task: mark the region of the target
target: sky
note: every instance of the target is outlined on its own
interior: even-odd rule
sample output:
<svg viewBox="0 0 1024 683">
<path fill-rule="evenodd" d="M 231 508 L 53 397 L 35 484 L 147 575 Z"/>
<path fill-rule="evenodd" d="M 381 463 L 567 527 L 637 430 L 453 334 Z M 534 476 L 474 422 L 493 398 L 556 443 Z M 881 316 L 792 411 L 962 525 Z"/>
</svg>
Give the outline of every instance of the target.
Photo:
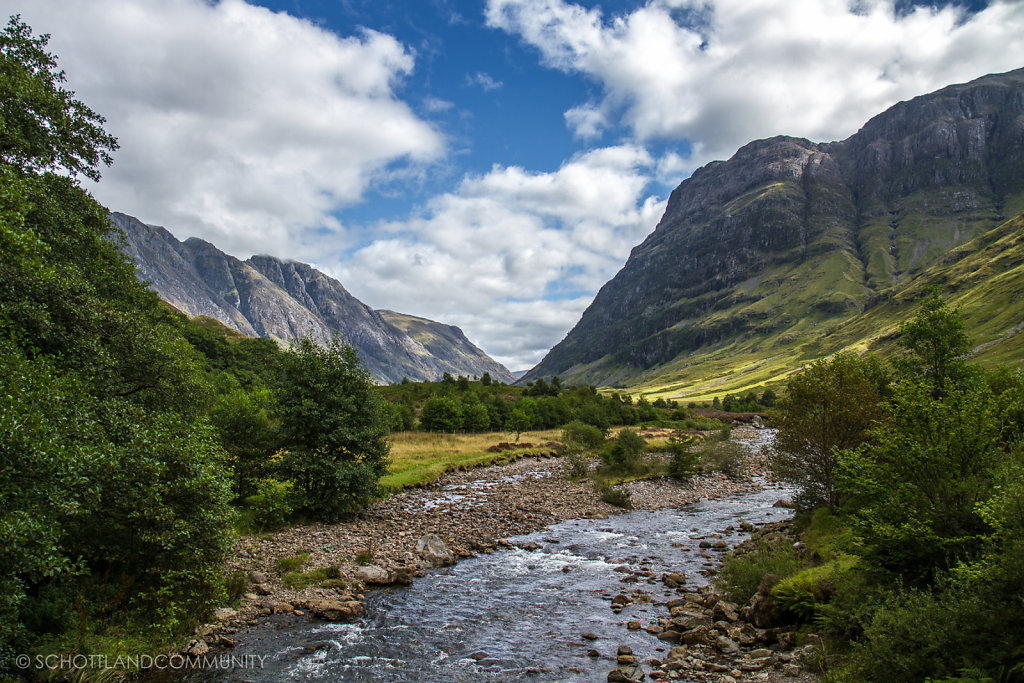
<svg viewBox="0 0 1024 683">
<path fill-rule="evenodd" d="M 70 89 L 102 116 L 121 145 L 99 183 L 82 182 L 104 206 L 168 228 L 179 240 L 197 236 L 242 259 L 258 253 L 312 263 L 367 304 L 458 325 L 474 343 L 514 371 L 531 367 L 570 330 L 602 285 L 620 269 L 630 252 L 657 226 L 670 191 L 704 163 L 729 157 L 750 140 L 784 134 L 820 141 L 843 140 L 891 104 L 959 82 L 1024 66 L 1024 0 L 916 3 L 899 0 L 376 0 L 0 0 L 5 15 L 18 13 L 38 33 L 47 33 Z"/>
</svg>

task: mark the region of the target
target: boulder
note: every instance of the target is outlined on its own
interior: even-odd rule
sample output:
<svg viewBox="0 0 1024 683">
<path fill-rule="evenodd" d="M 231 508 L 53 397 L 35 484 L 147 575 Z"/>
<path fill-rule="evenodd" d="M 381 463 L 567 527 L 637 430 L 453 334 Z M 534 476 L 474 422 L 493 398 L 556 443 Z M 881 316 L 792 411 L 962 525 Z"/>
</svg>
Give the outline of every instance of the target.
<svg viewBox="0 0 1024 683">
<path fill-rule="evenodd" d="M 684 630 L 688 630 L 703 626 L 704 627 L 710 628 L 713 620 L 708 616 L 704 614 L 688 611 L 679 611 L 672 617 L 672 623 Z"/>
<path fill-rule="evenodd" d="M 456 563 L 456 559 L 454 555 L 442 539 L 437 534 L 429 533 L 423 536 L 417 541 L 416 550 L 422 558 L 434 566 L 438 567 L 449 566 Z"/>
<path fill-rule="evenodd" d="M 621 682 L 626 683 L 635 683 L 643 680 L 645 675 L 641 667 L 634 665 L 627 665 L 615 668 L 608 674 L 607 681 L 611 683 Z"/>
<path fill-rule="evenodd" d="M 227 621 L 233 618 L 237 615 L 237 611 L 230 608 L 223 607 L 214 609 L 214 619 L 220 622 Z"/>
<path fill-rule="evenodd" d="M 387 585 L 393 583 L 392 577 L 391 573 L 379 566 L 373 564 L 359 567 L 354 573 L 354 578 L 360 582 L 367 585 Z"/>
<path fill-rule="evenodd" d="M 712 615 L 716 620 L 719 619 L 731 622 L 735 622 L 739 620 L 738 606 L 733 603 L 722 600 L 716 603 L 712 611 Z"/>
<path fill-rule="evenodd" d="M 211 650 L 204 640 L 194 639 L 189 641 L 181 651 L 181 653 L 187 656 L 196 657 L 202 656 L 208 653 Z"/>
<path fill-rule="evenodd" d="M 685 585 L 686 581 L 686 575 L 682 572 L 675 572 L 663 575 L 663 583 L 668 588 L 676 588 Z"/>
<path fill-rule="evenodd" d="M 343 601 L 325 598 L 317 598 L 305 602 L 300 605 L 316 616 L 329 621 L 349 621 L 362 616 L 366 610 L 362 602 L 355 600 Z"/>
<path fill-rule="evenodd" d="M 251 571 L 248 576 L 249 583 L 257 584 L 261 584 L 266 583 L 268 579 L 267 575 L 262 572 L 256 571 Z"/>
</svg>

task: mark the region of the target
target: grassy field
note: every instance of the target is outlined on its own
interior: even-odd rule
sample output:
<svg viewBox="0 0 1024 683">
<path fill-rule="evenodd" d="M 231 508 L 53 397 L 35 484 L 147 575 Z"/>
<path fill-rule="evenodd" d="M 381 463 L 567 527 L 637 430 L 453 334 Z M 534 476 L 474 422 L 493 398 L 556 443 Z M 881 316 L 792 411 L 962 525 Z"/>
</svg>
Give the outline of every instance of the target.
<svg viewBox="0 0 1024 683">
<path fill-rule="evenodd" d="M 396 433 L 390 437 L 391 447 L 391 463 L 388 474 L 381 479 L 380 484 L 390 491 L 431 483 L 448 471 L 471 468 L 496 462 L 505 462 L 524 455 L 550 452 L 551 448 L 545 448 L 542 444 L 559 439 L 560 430 L 522 432 L 519 442 L 535 444 L 533 448 L 511 450 L 500 452 L 490 452 L 487 448 L 502 442 L 513 442 L 514 437 L 506 432 L 474 434 L 445 434 L 413 431 Z"/>
</svg>

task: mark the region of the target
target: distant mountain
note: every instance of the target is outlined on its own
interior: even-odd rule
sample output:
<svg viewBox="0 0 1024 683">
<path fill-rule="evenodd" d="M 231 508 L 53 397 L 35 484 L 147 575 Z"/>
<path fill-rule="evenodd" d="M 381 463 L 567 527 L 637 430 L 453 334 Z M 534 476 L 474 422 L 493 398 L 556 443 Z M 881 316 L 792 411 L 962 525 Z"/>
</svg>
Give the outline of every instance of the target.
<svg viewBox="0 0 1024 683">
<path fill-rule="evenodd" d="M 163 299 L 189 316 L 209 316 L 248 336 L 258 336 L 286 343 L 306 335 L 323 342 L 340 333 L 358 349 L 361 359 L 377 381 L 396 382 L 405 377 L 415 380 L 436 380 L 446 372 L 456 375 L 479 375 L 487 371 L 495 380 L 512 383 L 516 380 L 510 372 L 469 341 L 458 328 L 411 316 L 375 311 L 355 298 L 337 281 L 306 264 L 262 255 L 243 261 L 222 252 L 212 244 L 193 237 L 181 242 L 164 228 L 148 225 L 130 216 L 114 212 L 110 220 L 125 233 L 124 251 L 135 263 L 140 280 L 147 282 Z"/>
<path fill-rule="evenodd" d="M 565 381 L 632 387 L 657 393 L 703 396 L 774 381 L 832 346 L 822 340 L 879 302 L 892 299 L 960 248 L 987 234 L 1024 210 L 1024 73 L 1023 69 L 954 86 L 897 105 L 875 117 L 846 141 L 821 144 L 784 136 L 748 143 L 727 161 L 707 164 L 674 190 L 655 232 L 633 250 L 624 268 L 600 291 L 577 325 L 525 378 L 558 375 Z M 1019 314 L 1024 308 L 1018 297 L 1002 300 Z"/>
</svg>

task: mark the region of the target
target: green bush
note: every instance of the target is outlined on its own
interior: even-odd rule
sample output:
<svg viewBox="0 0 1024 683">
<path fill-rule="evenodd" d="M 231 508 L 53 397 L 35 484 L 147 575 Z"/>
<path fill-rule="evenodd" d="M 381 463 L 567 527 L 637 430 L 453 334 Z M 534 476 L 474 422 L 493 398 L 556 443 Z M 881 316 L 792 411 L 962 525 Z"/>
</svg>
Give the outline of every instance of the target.
<svg viewBox="0 0 1024 683">
<path fill-rule="evenodd" d="M 606 431 L 575 419 L 564 426 L 561 433 L 561 441 L 566 447 L 570 453 L 575 453 L 598 450 L 604 444 Z"/>
<path fill-rule="evenodd" d="M 267 478 L 259 481 L 256 486 L 257 490 L 256 495 L 245 498 L 245 505 L 251 511 L 253 524 L 258 531 L 266 531 L 280 528 L 286 524 L 293 510 L 291 502 L 292 496 L 292 485 L 288 482 L 282 482 Z"/>
<path fill-rule="evenodd" d="M 807 565 L 790 545 L 772 546 L 762 541 L 756 543 L 747 552 L 730 554 L 725 557 L 716 581 L 731 601 L 741 605 L 746 604 L 756 592 L 766 574 L 771 574 L 781 579 L 794 575 Z"/>
<path fill-rule="evenodd" d="M 615 439 L 605 444 L 600 456 L 604 464 L 602 470 L 606 474 L 630 475 L 643 473 L 649 469 L 642 456 L 646 448 L 646 441 L 631 429 L 623 429 Z"/>
<path fill-rule="evenodd" d="M 329 566 L 311 570 L 306 572 L 292 571 L 288 572 L 283 575 L 282 580 L 285 586 L 291 589 L 300 591 L 313 584 L 322 584 L 328 581 L 340 579 L 340 571 L 338 566 Z"/>
<path fill-rule="evenodd" d="M 605 484 L 598 484 L 597 489 L 601 500 L 611 505 L 625 509 L 632 509 L 632 501 L 630 493 L 624 489 L 618 488 Z"/>
<path fill-rule="evenodd" d="M 589 475 L 590 469 L 590 458 L 586 457 L 583 453 L 577 452 L 571 452 L 566 458 L 569 465 L 567 475 L 569 479 L 577 480 L 585 478 Z"/>
<path fill-rule="evenodd" d="M 670 454 L 670 460 L 668 466 L 668 476 L 681 480 L 689 479 L 699 470 L 700 454 L 694 450 L 694 438 L 672 436 L 664 446 L 664 450 Z"/>
<path fill-rule="evenodd" d="M 701 464 L 705 471 L 718 471 L 731 478 L 738 478 L 743 475 L 748 456 L 747 452 L 740 444 L 730 441 L 714 441 L 701 450 L 699 455 Z"/>
<path fill-rule="evenodd" d="M 300 570 L 310 559 L 309 553 L 301 553 L 297 555 L 279 558 L 275 563 L 275 570 L 282 575 Z"/>
</svg>

